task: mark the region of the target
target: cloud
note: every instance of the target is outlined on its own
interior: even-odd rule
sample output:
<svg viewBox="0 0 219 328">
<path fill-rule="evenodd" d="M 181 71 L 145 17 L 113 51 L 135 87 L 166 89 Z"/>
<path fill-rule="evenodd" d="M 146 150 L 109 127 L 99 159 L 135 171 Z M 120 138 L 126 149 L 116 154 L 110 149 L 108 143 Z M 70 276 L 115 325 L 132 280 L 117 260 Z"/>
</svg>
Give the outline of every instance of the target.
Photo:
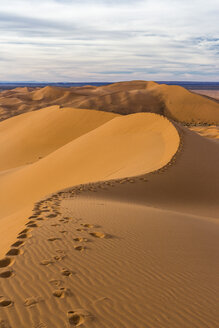
<svg viewBox="0 0 219 328">
<path fill-rule="evenodd" d="M 0 59 L 1 63 L 0 80 L 11 80 L 70 81 L 95 81 L 99 79 L 109 81 L 124 79 L 166 79 L 170 80 L 183 79 L 187 76 L 191 79 L 212 80 L 218 79 L 219 68 L 217 62 L 219 42 L 218 35 L 218 26 L 219 4 L 217 0 L 202 1 L 174 0 L 86 0 L 82 1 L 76 0 L 12 0 L 8 2 L 0 0 Z"/>
</svg>

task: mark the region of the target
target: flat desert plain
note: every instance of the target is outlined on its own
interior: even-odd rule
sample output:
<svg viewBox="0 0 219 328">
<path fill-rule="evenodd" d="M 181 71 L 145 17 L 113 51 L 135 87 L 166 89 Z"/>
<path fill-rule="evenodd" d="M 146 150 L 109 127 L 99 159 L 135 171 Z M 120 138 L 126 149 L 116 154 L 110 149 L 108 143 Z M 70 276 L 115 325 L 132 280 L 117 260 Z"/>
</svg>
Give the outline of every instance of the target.
<svg viewBox="0 0 219 328">
<path fill-rule="evenodd" d="M 219 264 L 218 257 L 219 235 L 219 166 L 219 105 L 216 97 L 197 94 L 178 86 L 160 85 L 154 82 L 132 81 L 97 87 L 91 86 L 68 88 L 48 87 L 42 88 L 18 88 L 0 92 L 0 328 L 67 328 L 72 327 L 93 328 L 218 328 Z"/>
</svg>

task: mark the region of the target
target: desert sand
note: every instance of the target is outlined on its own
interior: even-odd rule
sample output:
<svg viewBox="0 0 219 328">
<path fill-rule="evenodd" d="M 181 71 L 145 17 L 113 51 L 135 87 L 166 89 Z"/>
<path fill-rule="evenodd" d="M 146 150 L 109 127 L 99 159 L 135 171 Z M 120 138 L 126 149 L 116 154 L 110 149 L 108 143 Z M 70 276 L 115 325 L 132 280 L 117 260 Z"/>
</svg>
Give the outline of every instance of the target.
<svg viewBox="0 0 219 328">
<path fill-rule="evenodd" d="M 217 327 L 219 318 L 217 308 L 219 267 L 218 263 L 219 163 L 218 125 L 219 105 L 216 101 L 192 93 L 180 87 L 160 85 L 154 82 L 134 81 L 99 87 L 88 87 L 64 89 L 47 87 L 42 89 L 17 89 L 1 92 L 0 97 L 1 114 L 0 132 L 0 327 L 23 328 L 63 328 L 67 327 L 106 328 L 148 328 Z"/>
<path fill-rule="evenodd" d="M 217 90 L 191 90 L 191 91 L 200 95 L 203 95 L 208 97 L 213 98 L 217 100 L 219 100 L 219 91 Z"/>
<path fill-rule="evenodd" d="M 160 114 L 179 122 L 191 124 L 198 123 L 202 124 L 205 123 L 219 125 L 218 103 L 215 98 L 210 99 L 194 93 L 179 86 L 160 84 L 154 82 L 138 81 L 132 81 L 130 82 L 122 82 L 100 87 L 89 86 L 68 88 L 64 88 L 47 86 L 37 90 L 29 88 L 17 88 L 13 90 L 4 91 L 0 93 L 0 121 L 12 116 L 50 106 L 59 105 L 62 107 L 68 107 L 99 110 L 107 112 L 112 112 L 120 114 L 130 114 L 140 112 L 151 112 Z"/>
</svg>

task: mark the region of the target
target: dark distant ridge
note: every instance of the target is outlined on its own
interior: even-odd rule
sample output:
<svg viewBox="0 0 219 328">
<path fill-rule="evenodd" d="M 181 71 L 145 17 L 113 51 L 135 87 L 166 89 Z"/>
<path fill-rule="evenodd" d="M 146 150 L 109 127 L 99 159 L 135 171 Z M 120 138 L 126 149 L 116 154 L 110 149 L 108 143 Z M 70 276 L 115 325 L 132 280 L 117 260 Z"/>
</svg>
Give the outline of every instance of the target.
<svg viewBox="0 0 219 328">
<path fill-rule="evenodd" d="M 4 81 L 6 82 L 0 82 L 0 90 L 9 90 L 18 87 L 39 87 L 41 88 L 47 86 L 55 86 L 68 88 L 71 87 L 81 87 L 86 85 L 97 86 L 101 86 L 113 84 L 115 82 L 82 82 L 78 83 L 72 82 L 36 82 L 32 81 L 28 82 L 10 82 Z M 182 81 L 155 81 L 155 82 L 160 84 L 175 85 L 181 86 L 187 89 L 198 90 L 219 90 L 219 82 L 214 82 Z"/>
</svg>

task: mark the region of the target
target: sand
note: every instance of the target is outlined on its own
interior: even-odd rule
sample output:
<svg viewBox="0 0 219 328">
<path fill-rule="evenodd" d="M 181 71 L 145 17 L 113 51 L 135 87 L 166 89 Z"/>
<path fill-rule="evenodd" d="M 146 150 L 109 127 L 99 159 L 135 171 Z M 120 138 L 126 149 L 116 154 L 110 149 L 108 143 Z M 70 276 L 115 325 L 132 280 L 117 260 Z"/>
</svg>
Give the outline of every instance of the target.
<svg viewBox="0 0 219 328">
<path fill-rule="evenodd" d="M 4 269 L 12 276 L 2 279 L 1 286 L 5 300 L 15 303 L 0 310 L 2 320 L 14 327 L 72 327 L 75 323 L 83 327 L 216 327 L 218 317 L 217 306 L 218 286 L 217 282 L 218 266 L 217 256 L 218 236 L 218 225 L 194 216 L 137 205 L 133 203 L 115 202 L 96 197 L 88 198 L 79 196 L 72 198 L 66 194 L 64 199 L 57 208 L 63 214 L 48 219 L 43 213 L 39 214 L 45 221 L 36 221 L 38 228 L 30 228 L 24 246 L 19 247 L 21 254 L 10 258 L 15 258 L 13 265 Z M 51 203 L 47 202 L 41 205 L 51 207 Z M 60 203 L 55 198 L 53 202 Z"/>
<path fill-rule="evenodd" d="M 4 98 L 28 98 L 33 107 L 23 114 L 19 110 L 10 118 L 0 123 L 0 318 L 0 328 L 65 328 L 70 327 L 93 328 L 216 328 L 219 320 L 217 307 L 218 293 L 218 240 L 219 186 L 217 125 L 185 127 L 177 121 L 204 120 L 210 122 L 217 120 L 215 102 L 184 90 L 173 87 L 171 95 L 168 86 L 160 86 L 153 82 L 135 81 L 100 87 L 89 87 L 64 89 L 47 87 L 43 89 L 22 89 L 3 92 Z M 75 98 L 78 102 L 78 106 L 65 107 L 65 100 Z M 147 113 L 142 106 L 148 98 L 154 113 Z M 78 108 L 87 101 L 93 110 Z M 93 109 L 98 101 L 105 111 Z M 38 109 L 35 102 L 51 106 Z M 112 114 L 111 105 L 119 107 L 121 109 Z M 127 115 L 119 115 L 127 108 Z M 132 114 L 128 114 L 133 105 Z"/>
<path fill-rule="evenodd" d="M 59 148 L 108 121 L 117 116 L 116 114 L 106 113 L 98 111 L 80 110 L 69 108 L 61 108 L 58 106 L 53 106 L 36 111 L 30 112 L 17 116 L 11 118 L 0 123 L 0 171 L 11 169 L 15 167 L 32 164 L 45 157 Z"/>
<path fill-rule="evenodd" d="M 55 150 L 43 158 L 31 164 L 27 165 L 9 173 L 0 175 L 0 204 L 1 210 L 0 217 L 6 216 L 21 209 L 25 206 L 33 203 L 45 195 L 60 189 L 84 183 L 143 174 L 160 168 L 169 162 L 176 152 L 179 145 L 179 136 L 177 131 L 173 125 L 165 118 L 156 114 L 146 113 L 139 113 L 131 115 L 115 117 L 108 122 L 95 129 L 76 138 Z M 96 115 L 110 116 L 112 118 L 112 114 L 96 112 Z M 26 151 L 22 149 L 21 151 L 23 158 L 27 158 Z M 26 120 L 26 113 L 18 118 Z M 28 129 L 32 131 L 32 125 L 29 121 Z M 91 115 L 95 115 L 94 111 L 90 111 Z M 35 137 L 29 141 L 33 140 L 35 145 Z M 82 110 L 79 111 L 83 117 Z M 16 123 L 14 128 L 18 129 Z M 60 137 L 58 134 L 55 139 Z"/>
<path fill-rule="evenodd" d="M 211 126 L 196 126 L 190 127 L 190 130 L 194 131 L 200 135 L 204 137 L 209 138 L 216 141 L 219 141 L 219 126 L 213 125 L 209 125 Z"/>
<path fill-rule="evenodd" d="M 213 98 L 217 100 L 219 100 L 219 91 L 217 90 L 191 90 L 191 91 L 200 95 L 203 95 L 208 97 Z"/>
<path fill-rule="evenodd" d="M 182 87 L 178 86 L 173 86 L 144 81 L 133 81 L 116 83 L 110 85 L 97 87 L 91 86 L 64 88 L 47 86 L 43 88 L 32 89 L 22 88 L 0 92 L 0 121 L 12 116 L 50 106 L 59 105 L 62 107 L 68 107 L 99 110 L 121 114 L 130 114 L 140 112 L 151 112 L 163 115 L 178 122 L 189 124 L 219 124 L 219 103 L 214 99 L 199 95 L 189 91 Z"/>
</svg>

